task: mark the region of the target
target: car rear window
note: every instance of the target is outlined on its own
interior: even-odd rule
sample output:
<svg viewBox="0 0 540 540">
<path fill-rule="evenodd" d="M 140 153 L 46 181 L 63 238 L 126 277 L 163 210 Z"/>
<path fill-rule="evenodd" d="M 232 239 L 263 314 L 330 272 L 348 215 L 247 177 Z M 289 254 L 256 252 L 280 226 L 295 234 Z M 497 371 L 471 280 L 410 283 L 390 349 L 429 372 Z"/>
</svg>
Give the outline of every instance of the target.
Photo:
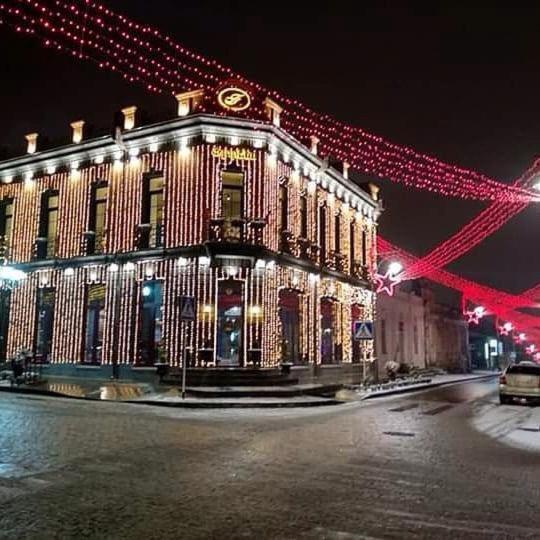
<svg viewBox="0 0 540 540">
<path fill-rule="evenodd" d="M 517 364 L 508 367 L 507 373 L 510 374 L 535 375 L 540 375 L 540 366 L 524 365 Z"/>
</svg>

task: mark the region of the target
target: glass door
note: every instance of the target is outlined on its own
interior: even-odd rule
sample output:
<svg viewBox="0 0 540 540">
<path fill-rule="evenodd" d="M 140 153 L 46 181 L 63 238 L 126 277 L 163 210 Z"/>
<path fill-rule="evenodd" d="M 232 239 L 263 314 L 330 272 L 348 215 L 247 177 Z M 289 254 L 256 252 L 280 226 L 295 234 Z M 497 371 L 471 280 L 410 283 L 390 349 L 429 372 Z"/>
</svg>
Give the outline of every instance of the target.
<svg viewBox="0 0 540 540">
<path fill-rule="evenodd" d="M 236 367 L 242 365 L 243 359 L 243 281 L 229 280 L 219 280 L 218 289 L 217 314 L 217 362 L 218 366 L 225 366 Z"/>
</svg>

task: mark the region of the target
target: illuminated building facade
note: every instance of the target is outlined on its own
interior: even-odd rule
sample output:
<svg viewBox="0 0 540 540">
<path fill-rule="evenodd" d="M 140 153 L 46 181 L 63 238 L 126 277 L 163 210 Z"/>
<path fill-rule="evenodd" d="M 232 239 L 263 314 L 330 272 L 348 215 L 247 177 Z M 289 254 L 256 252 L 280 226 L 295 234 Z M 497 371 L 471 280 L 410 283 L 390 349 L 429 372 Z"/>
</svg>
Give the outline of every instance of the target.
<svg viewBox="0 0 540 540">
<path fill-rule="evenodd" d="M 40 152 L 38 135 L 29 137 L 27 155 L 0 163 L 0 236 L 9 261 L 27 272 L 27 278 L 11 293 L 6 305 L 8 323 L 1 328 L 2 358 L 9 358 L 18 348 L 29 348 L 55 372 L 68 374 L 93 365 L 105 374 L 152 367 L 158 361 L 180 366 L 184 352 L 190 367 L 276 367 L 283 362 L 307 366 L 350 365 L 373 359 L 372 341 L 356 342 L 352 335 L 353 321 L 374 319 L 374 296 L 371 278 L 376 260 L 376 224 L 380 206 L 375 185 L 362 188 L 348 179 L 347 164 L 335 169 L 317 155 L 317 140 L 312 138 L 309 149 L 288 135 L 280 126 L 281 107 L 269 100 L 257 100 L 242 89 L 224 88 L 209 96 L 198 92 L 178 95 L 178 118 L 158 124 L 137 127 L 135 106 L 123 110 L 123 123 L 113 136 L 85 140 L 82 121 L 72 123 L 72 144 Z M 195 297 L 194 322 L 183 321 L 181 295 Z"/>
</svg>

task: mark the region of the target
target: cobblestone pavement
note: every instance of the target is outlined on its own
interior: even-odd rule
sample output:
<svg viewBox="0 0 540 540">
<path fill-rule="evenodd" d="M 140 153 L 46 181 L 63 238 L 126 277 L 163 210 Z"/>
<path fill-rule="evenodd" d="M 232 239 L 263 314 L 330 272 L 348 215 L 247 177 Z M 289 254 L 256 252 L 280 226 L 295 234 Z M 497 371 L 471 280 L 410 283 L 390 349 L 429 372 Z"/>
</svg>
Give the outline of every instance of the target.
<svg viewBox="0 0 540 540">
<path fill-rule="evenodd" d="M 86 402 L 31 396 L 0 395 L 0 537 L 9 539 L 88 538 L 119 539 L 235 538 L 320 539 L 393 538 L 540 538 L 540 455 L 504 446 L 498 441 L 474 430 L 470 421 L 480 403 L 494 400 L 495 382 L 483 380 L 410 395 L 319 410 L 262 410 L 192 411 L 139 406 L 121 403 Z"/>
</svg>

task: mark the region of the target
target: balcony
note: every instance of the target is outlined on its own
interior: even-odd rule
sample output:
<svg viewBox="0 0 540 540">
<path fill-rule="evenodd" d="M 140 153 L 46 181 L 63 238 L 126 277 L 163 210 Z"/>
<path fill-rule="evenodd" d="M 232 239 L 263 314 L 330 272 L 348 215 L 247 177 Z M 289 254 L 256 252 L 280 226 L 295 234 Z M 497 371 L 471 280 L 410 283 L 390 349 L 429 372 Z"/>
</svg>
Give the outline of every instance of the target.
<svg viewBox="0 0 540 540">
<path fill-rule="evenodd" d="M 1 261 L 6 261 L 9 257 L 9 245 L 7 241 L 7 237 L 5 236 L 0 236 L 0 263 L 1 265 Z"/>
<path fill-rule="evenodd" d="M 51 240 L 46 237 L 37 237 L 34 243 L 33 259 L 46 259 L 55 257 L 56 247 L 56 240 Z"/>
<path fill-rule="evenodd" d="M 137 249 L 153 249 L 163 247 L 164 243 L 164 225 L 161 223 L 143 223 L 136 226 L 136 245 Z"/>
<path fill-rule="evenodd" d="M 87 255 L 98 254 L 104 253 L 105 249 L 105 239 L 106 231 L 103 230 L 98 232 L 94 231 L 85 231 L 83 234 L 82 248 L 82 252 Z"/>
<path fill-rule="evenodd" d="M 291 231 L 287 230 L 282 230 L 280 236 L 279 246 L 279 250 L 283 253 L 291 254 L 292 255 L 296 255 L 297 249 L 297 242 L 295 237 Z"/>
<path fill-rule="evenodd" d="M 367 266 L 362 264 L 358 261 L 354 261 L 352 266 L 351 275 L 356 278 L 361 279 L 367 282 L 371 282 L 371 278 L 369 270 Z"/>
<path fill-rule="evenodd" d="M 263 245 L 263 230 L 266 224 L 265 220 L 248 220 L 244 218 L 229 219 L 218 217 L 209 220 L 208 233 L 208 241 L 214 243 L 231 243 L 259 245 Z"/>
<path fill-rule="evenodd" d="M 319 264 L 320 250 L 320 246 L 319 246 L 308 239 L 300 236 L 297 240 L 298 252 L 298 256 L 303 259 L 307 260 L 315 264 Z"/>
<path fill-rule="evenodd" d="M 345 272 L 345 261 L 346 257 L 341 252 L 331 251 L 328 255 L 326 259 L 325 266 L 332 270 L 340 272 Z"/>
</svg>

